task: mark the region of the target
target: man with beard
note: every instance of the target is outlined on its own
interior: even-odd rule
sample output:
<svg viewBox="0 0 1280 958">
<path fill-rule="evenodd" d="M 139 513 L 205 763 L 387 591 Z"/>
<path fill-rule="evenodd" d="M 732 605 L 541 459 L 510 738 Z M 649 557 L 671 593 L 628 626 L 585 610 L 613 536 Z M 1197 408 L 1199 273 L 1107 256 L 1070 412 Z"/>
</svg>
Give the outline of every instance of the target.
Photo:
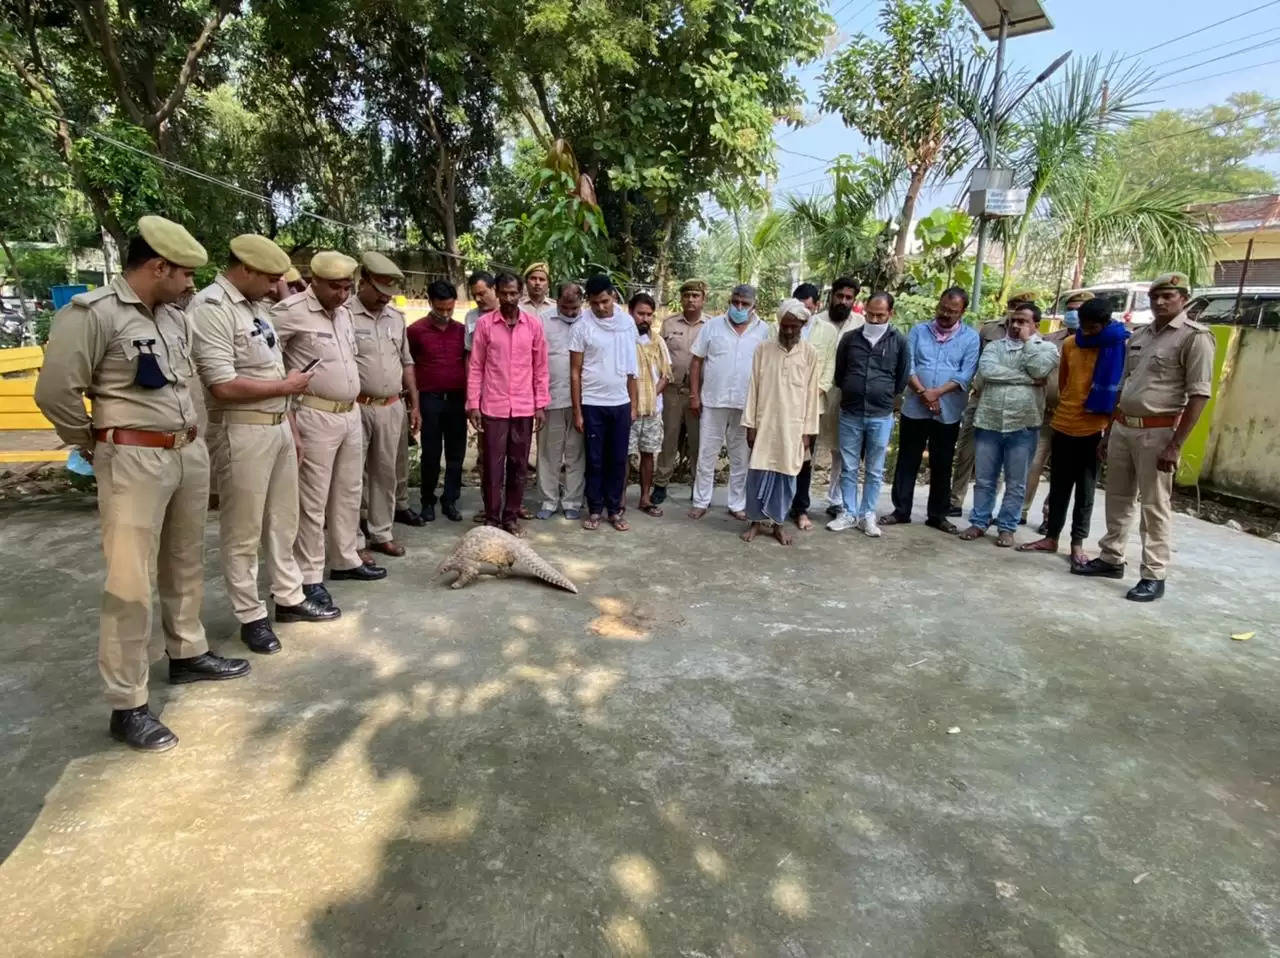
<svg viewBox="0 0 1280 958">
<path fill-rule="evenodd" d="M 659 337 L 651 335 L 651 325 L 656 307 L 655 301 L 647 293 L 641 292 L 631 296 L 628 306 L 637 331 L 637 396 L 636 413 L 631 431 L 629 453 L 639 456 L 640 495 L 638 508 L 651 517 L 660 517 L 664 511 L 652 501 L 655 456 L 663 446 L 663 394 L 671 375 L 671 361 L 665 342 Z"/>
<path fill-rule="evenodd" d="M 568 281 L 558 287 L 555 314 L 544 318 L 543 326 L 547 344 L 550 400 L 547 411 L 547 421 L 538 442 L 537 478 L 542 500 L 536 518 L 548 520 L 561 508 L 567 520 L 578 521 L 585 485 L 585 449 L 582 433 L 575 429 L 570 382 L 570 342 L 573 331 L 581 320 L 583 297 L 579 283 Z M 564 479 L 561 483 L 561 463 L 564 467 Z"/>
<path fill-rule="evenodd" d="M 837 347 L 842 337 L 863 324 L 863 317 L 853 311 L 860 285 L 849 277 L 840 277 L 833 283 L 827 310 L 810 319 L 801 335 L 817 350 L 821 362 L 820 383 L 823 390 L 819 434 L 813 454 L 821 447 L 829 456 L 830 469 L 826 511 L 829 516 L 839 516 L 843 507 L 841 485 L 842 463 L 839 447 L 838 432 L 840 409 L 840 388 L 834 381 Z M 797 489 L 791 516 L 801 530 L 813 528 L 807 513 L 810 504 L 812 455 L 797 479 Z"/>
</svg>

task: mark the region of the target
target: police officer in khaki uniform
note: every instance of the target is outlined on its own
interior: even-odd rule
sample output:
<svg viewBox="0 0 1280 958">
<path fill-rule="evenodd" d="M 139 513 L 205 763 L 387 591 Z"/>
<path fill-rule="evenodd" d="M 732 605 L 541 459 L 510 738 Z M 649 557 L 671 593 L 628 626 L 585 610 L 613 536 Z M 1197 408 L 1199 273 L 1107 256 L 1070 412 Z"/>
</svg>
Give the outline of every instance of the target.
<svg viewBox="0 0 1280 958">
<path fill-rule="evenodd" d="M 1172 487 L 1182 445 L 1198 421 L 1211 396 L 1215 343 L 1210 329 L 1187 318 L 1184 311 L 1191 292 L 1187 274 L 1175 272 L 1159 276 L 1149 288 L 1153 321 L 1129 338 L 1124 377 L 1111 428 L 1102 440 L 1107 462 L 1106 507 L 1107 532 L 1100 541 L 1100 556 L 1071 571 L 1083 575 L 1122 579 L 1125 567 L 1124 552 L 1137 512 L 1141 509 L 1140 534 L 1142 542 L 1141 579 L 1125 596 L 1132 601 L 1151 602 L 1163 597 L 1171 547 Z"/>
<path fill-rule="evenodd" d="M 973 423 L 980 395 L 975 389 L 970 395 L 968 404 L 963 414 L 953 462 L 949 517 L 962 516 L 964 500 L 975 477 L 975 436 Z M 1006 338 L 1009 320 L 1022 303 L 1035 304 L 1035 292 L 1028 290 L 1012 292 L 1008 298 L 1005 316 L 1001 319 L 985 323 L 979 329 L 980 339 L 979 344 L 980 352 L 993 342 Z"/>
<path fill-rule="evenodd" d="M 286 372 L 279 343 L 263 299 L 289 267 L 288 256 L 271 239 L 247 233 L 230 240 L 230 265 L 198 294 L 192 308 L 195 360 L 202 381 L 210 394 L 209 420 L 221 429 L 220 442 L 211 448 L 211 464 L 223 491 L 219 516 L 221 561 L 228 594 L 245 643 L 254 653 L 271 654 L 281 649 L 258 593 L 257 580 L 260 543 L 264 549 L 277 622 L 318 621 L 336 618 L 341 612 L 303 594 L 301 573 L 293 553 L 298 524 L 298 479 L 297 438 L 288 398 L 306 391 L 314 373 Z"/>
<path fill-rule="evenodd" d="M 200 618 L 203 595 L 203 542 L 209 490 L 209 461 L 205 443 L 198 433 L 190 317 L 171 305 L 193 290 L 193 270 L 208 261 L 204 248 L 181 226 L 157 216 L 143 216 L 128 248 L 124 273 L 100 289 L 78 295 L 56 315 L 34 398 L 63 441 L 80 447 L 95 469 L 107 572 L 100 617 L 99 665 L 111 711 L 111 736 L 138 749 L 158 751 L 176 746 L 178 739 L 148 708 L 149 643 L 152 623 L 152 578 L 157 580 L 170 683 L 237 678 L 250 672 L 249 662 L 211 654 Z M 82 398 L 91 396 L 92 416 L 86 414 Z"/>
<path fill-rule="evenodd" d="M 357 294 L 348 305 L 358 344 L 356 360 L 361 388 L 358 400 L 363 428 L 363 499 L 367 506 L 367 549 L 392 557 L 404 556 L 405 549 L 393 537 L 398 458 L 405 427 L 405 406 L 401 401 L 401 391 L 407 392 L 410 426 L 416 433 L 420 423 L 416 382 L 407 340 L 407 329 L 404 314 L 390 303 L 399 291 L 404 275 L 394 262 L 378 252 L 368 251 L 361 258 L 362 276 Z"/>
<path fill-rule="evenodd" d="M 351 291 L 356 261 L 336 251 L 320 251 L 311 259 L 312 285 L 276 304 L 271 313 L 287 370 L 315 371 L 305 392 L 298 397 L 295 418 L 302 451 L 299 473 L 300 514 L 294 552 L 302 573 L 304 594 L 332 606 L 332 600 L 323 583 L 326 555 L 330 564 L 330 577 L 337 580 L 371 580 L 385 578 L 386 569 L 363 563 L 358 552 L 358 532 L 363 456 L 363 435 L 356 400 L 360 392 L 356 360 L 357 342 L 346 303 Z"/>
<path fill-rule="evenodd" d="M 691 349 L 705 323 L 704 311 L 707 283 L 700 279 L 688 279 L 680 287 L 682 314 L 665 318 L 662 323 L 660 334 L 667 347 L 671 362 L 671 379 L 663 394 L 663 444 L 656 461 L 651 501 L 655 506 L 665 502 L 669 485 L 680 455 L 682 426 L 685 434 L 685 455 L 692 468 L 696 465 L 700 433 L 698 416 L 689 410 L 690 390 L 690 367 L 693 356 Z"/>
</svg>

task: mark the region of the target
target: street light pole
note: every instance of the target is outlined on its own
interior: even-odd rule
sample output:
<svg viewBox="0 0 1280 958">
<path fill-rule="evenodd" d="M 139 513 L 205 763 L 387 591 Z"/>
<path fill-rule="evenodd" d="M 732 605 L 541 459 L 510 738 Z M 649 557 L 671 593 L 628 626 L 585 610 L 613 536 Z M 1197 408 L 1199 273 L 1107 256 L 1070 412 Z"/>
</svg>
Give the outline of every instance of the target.
<svg viewBox="0 0 1280 958">
<path fill-rule="evenodd" d="M 988 174 L 994 169 L 997 146 L 999 114 L 999 96 L 1001 84 L 1008 27 L 1008 14 L 1002 7 L 1000 11 L 1000 21 L 995 72 L 990 110 L 990 127 L 986 155 Z M 980 214 L 978 232 L 971 308 L 979 317 L 982 287 L 982 273 L 985 254 L 987 226 L 988 222 L 985 214 Z"/>
</svg>

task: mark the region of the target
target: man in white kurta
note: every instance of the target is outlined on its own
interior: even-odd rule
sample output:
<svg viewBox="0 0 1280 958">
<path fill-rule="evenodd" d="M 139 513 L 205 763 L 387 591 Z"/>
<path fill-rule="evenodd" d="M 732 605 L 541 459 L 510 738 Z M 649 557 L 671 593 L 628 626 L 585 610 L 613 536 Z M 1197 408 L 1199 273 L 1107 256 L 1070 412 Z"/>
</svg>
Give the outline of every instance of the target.
<svg viewBox="0 0 1280 958">
<path fill-rule="evenodd" d="M 746 490 L 746 513 L 752 524 L 741 537 L 749 543 L 759 532 L 771 532 L 782 545 L 789 545 L 793 539 L 783 524 L 790 512 L 796 490 L 797 478 L 818 431 L 820 411 L 821 360 L 817 350 L 800 336 L 809 315 L 808 309 L 796 299 L 787 299 L 778 307 L 778 336 L 760 346 L 754 354 L 748 392 L 742 418 L 751 450 Z"/>
</svg>

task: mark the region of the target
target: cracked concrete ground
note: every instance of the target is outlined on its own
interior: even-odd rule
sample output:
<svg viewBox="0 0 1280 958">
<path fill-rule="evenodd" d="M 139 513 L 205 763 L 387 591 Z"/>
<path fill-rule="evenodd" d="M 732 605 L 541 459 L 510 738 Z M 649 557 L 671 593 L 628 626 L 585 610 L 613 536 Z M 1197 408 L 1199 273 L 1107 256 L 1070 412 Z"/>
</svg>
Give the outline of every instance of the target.
<svg viewBox="0 0 1280 958">
<path fill-rule="evenodd" d="M 1280 546 L 1181 516 L 1168 598 L 1149 607 L 1122 600 L 1127 583 L 1070 578 L 1063 560 L 959 542 L 916 524 L 876 540 L 815 530 L 788 551 L 766 539 L 745 546 L 721 508 L 694 525 L 676 489 L 663 520 L 634 514 L 632 533 L 585 533 L 566 522 L 531 523 L 531 543 L 578 582 L 580 597 L 516 578 L 452 591 L 433 581 L 434 567 L 469 523 L 396 530 L 410 549 L 380 584 L 333 584 L 345 617 L 334 625 L 281 626 L 284 654 L 255 660 L 248 680 L 170 688 L 155 668 L 151 702 L 182 739 L 179 749 L 155 757 L 132 753 L 108 740 L 94 657 L 101 565 L 91 500 L 64 500 L 5 510 L 0 523 L 1 702 L 0 933 L 6 955 L 893 956 L 1273 956 L 1280 953 L 1280 619 L 1275 598 Z M 215 649 L 242 654 L 217 570 L 215 525 L 211 521 L 205 618 Z"/>
</svg>

